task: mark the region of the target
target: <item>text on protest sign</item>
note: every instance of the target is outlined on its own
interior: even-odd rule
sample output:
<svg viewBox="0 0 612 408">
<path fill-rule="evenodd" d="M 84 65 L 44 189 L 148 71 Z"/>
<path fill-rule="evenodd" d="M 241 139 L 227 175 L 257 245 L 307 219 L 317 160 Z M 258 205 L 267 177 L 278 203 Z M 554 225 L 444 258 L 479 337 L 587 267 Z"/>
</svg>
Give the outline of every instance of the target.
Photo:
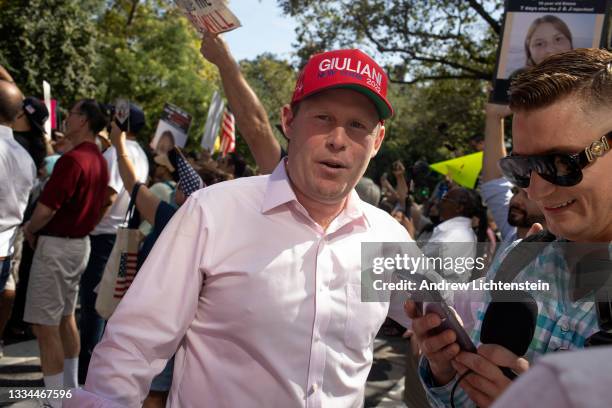
<svg viewBox="0 0 612 408">
<path fill-rule="evenodd" d="M 233 30 L 241 26 L 240 22 L 227 6 L 223 0 L 175 0 L 175 2 L 192 24 L 200 33 L 209 32 L 216 34 Z"/>
</svg>

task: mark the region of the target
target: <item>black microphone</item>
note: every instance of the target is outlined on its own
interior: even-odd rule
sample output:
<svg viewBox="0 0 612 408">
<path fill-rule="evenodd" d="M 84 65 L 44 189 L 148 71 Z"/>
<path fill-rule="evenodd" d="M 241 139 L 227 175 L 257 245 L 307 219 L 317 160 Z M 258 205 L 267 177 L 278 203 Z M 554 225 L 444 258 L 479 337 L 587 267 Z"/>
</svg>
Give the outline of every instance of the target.
<svg viewBox="0 0 612 408">
<path fill-rule="evenodd" d="M 500 345 L 511 351 L 518 356 L 524 356 L 534 336 L 538 311 L 537 303 L 531 295 L 526 292 L 519 291 L 497 296 L 493 296 L 493 300 L 488 307 L 483 320 L 480 338 L 482 344 L 495 344 Z M 505 376 L 512 380 L 518 376 L 513 371 L 506 367 L 500 367 Z"/>
</svg>

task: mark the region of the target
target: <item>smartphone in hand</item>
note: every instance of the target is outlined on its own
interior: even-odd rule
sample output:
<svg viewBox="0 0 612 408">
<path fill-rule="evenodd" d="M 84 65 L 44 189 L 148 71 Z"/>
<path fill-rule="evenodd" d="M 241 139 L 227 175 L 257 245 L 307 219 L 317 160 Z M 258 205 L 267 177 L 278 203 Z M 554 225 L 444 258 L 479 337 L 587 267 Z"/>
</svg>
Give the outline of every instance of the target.
<svg viewBox="0 0 612 408">
<path fill-rule="evenodd" d="M 470 337 L 458 319 L 455 312 L 443 301 L 438 302 L 423 302 L 423 308 L 424 314 L 430 313 L 434 313 L 438 315 L 442 321 L 442 323 L 430 332 L 434 335 L 439 334 L 448 329 L 453 330 L 457 337 L 456 342 L 462 351 L 476 353 L 477 350 Z"/>
</svg>

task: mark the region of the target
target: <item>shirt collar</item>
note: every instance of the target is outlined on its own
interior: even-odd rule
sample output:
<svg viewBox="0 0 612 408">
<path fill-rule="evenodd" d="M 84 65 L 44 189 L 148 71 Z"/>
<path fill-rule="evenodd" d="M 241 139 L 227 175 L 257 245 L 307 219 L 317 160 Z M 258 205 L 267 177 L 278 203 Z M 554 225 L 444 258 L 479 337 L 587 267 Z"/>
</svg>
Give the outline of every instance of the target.
<svg viewBox="0 0 612 408">
<path fill-rule="evenodd" d="M 286 171 L 285 165 L 285 161 L 283 158 L 279 163 L 268 179 L 267 185 L 261 210 L 263 213 L 289 202 L 293 201 L 297 202 L 297 199 L 290 185 Z"/>
<path fill-rule="evenodd" d="M 0 125 L 0 137 L 7 137 L 11 139 L 14 137 L 12 128 L 2 125 Z"/>
<path fill-rule="evenodd" d="M 286 170 L 286 159 L 282 159 L 279 163 L 268 179 L 267 185 L 261 209 L 261 213 L 265 213 L 275 208 L 287 203 L 294 202 L 301 207 L 291 186 Z M 336 220 L 342 224 L 362 218 L 369 228 L 371 225 L 363 208 L 364 204 L 354 189 L 349 194 L 345 208 L 343 210 L 330 225 L 336 224 Z"/>
<path fill-rule="evenodd" d="M 472 220 L 469 218 L 461 216 L 457 216 L 459 217 L 454 217 L 439 224 L 436 229 L 440 231 L 446 231 L 458 228 L 471 228 Z"/>
</svg>

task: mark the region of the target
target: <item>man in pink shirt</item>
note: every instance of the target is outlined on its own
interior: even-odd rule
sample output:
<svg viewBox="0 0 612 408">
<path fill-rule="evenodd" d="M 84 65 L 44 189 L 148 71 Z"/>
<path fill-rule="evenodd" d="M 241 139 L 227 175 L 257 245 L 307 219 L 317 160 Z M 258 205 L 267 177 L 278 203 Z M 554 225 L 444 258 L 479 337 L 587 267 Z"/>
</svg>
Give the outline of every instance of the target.
<svg viewBox="0 0 612 408">
<path fill-rule="evenodd" d="M 192 195 L 166 227 L 127 294 L 108 323 L 104 337 L 94 351 L 85 386 L 64 403 L 69 407 L 139 407 L 147 394 L 151 379 L 162 370 L 168 359 L 176 352 L 173 383 L 168 402 L 171 407 L 265 407 L 320 406 L 349 407 L 362 406 L 365 383 L 372 363 L 373 339 L 387 315 L 406 323 L 401 295 L 394 294 L 379 303 L 361 301 L 361 242 L 407 242 L 412 240 L 404 228 L 386 213 L 360 200 L 353 188 L 384 141 L 384 121 L 393 114 L 387 98 L 387 77 L 379 65 L 360 50 L 338 50 L 313 56 L 300 74 L 291 103 L 282 108 L 282 127 L 289 140 L 288 157 L 279 164 L 271 175 L 238 179 L 208 187 Z"/>
</svg>

